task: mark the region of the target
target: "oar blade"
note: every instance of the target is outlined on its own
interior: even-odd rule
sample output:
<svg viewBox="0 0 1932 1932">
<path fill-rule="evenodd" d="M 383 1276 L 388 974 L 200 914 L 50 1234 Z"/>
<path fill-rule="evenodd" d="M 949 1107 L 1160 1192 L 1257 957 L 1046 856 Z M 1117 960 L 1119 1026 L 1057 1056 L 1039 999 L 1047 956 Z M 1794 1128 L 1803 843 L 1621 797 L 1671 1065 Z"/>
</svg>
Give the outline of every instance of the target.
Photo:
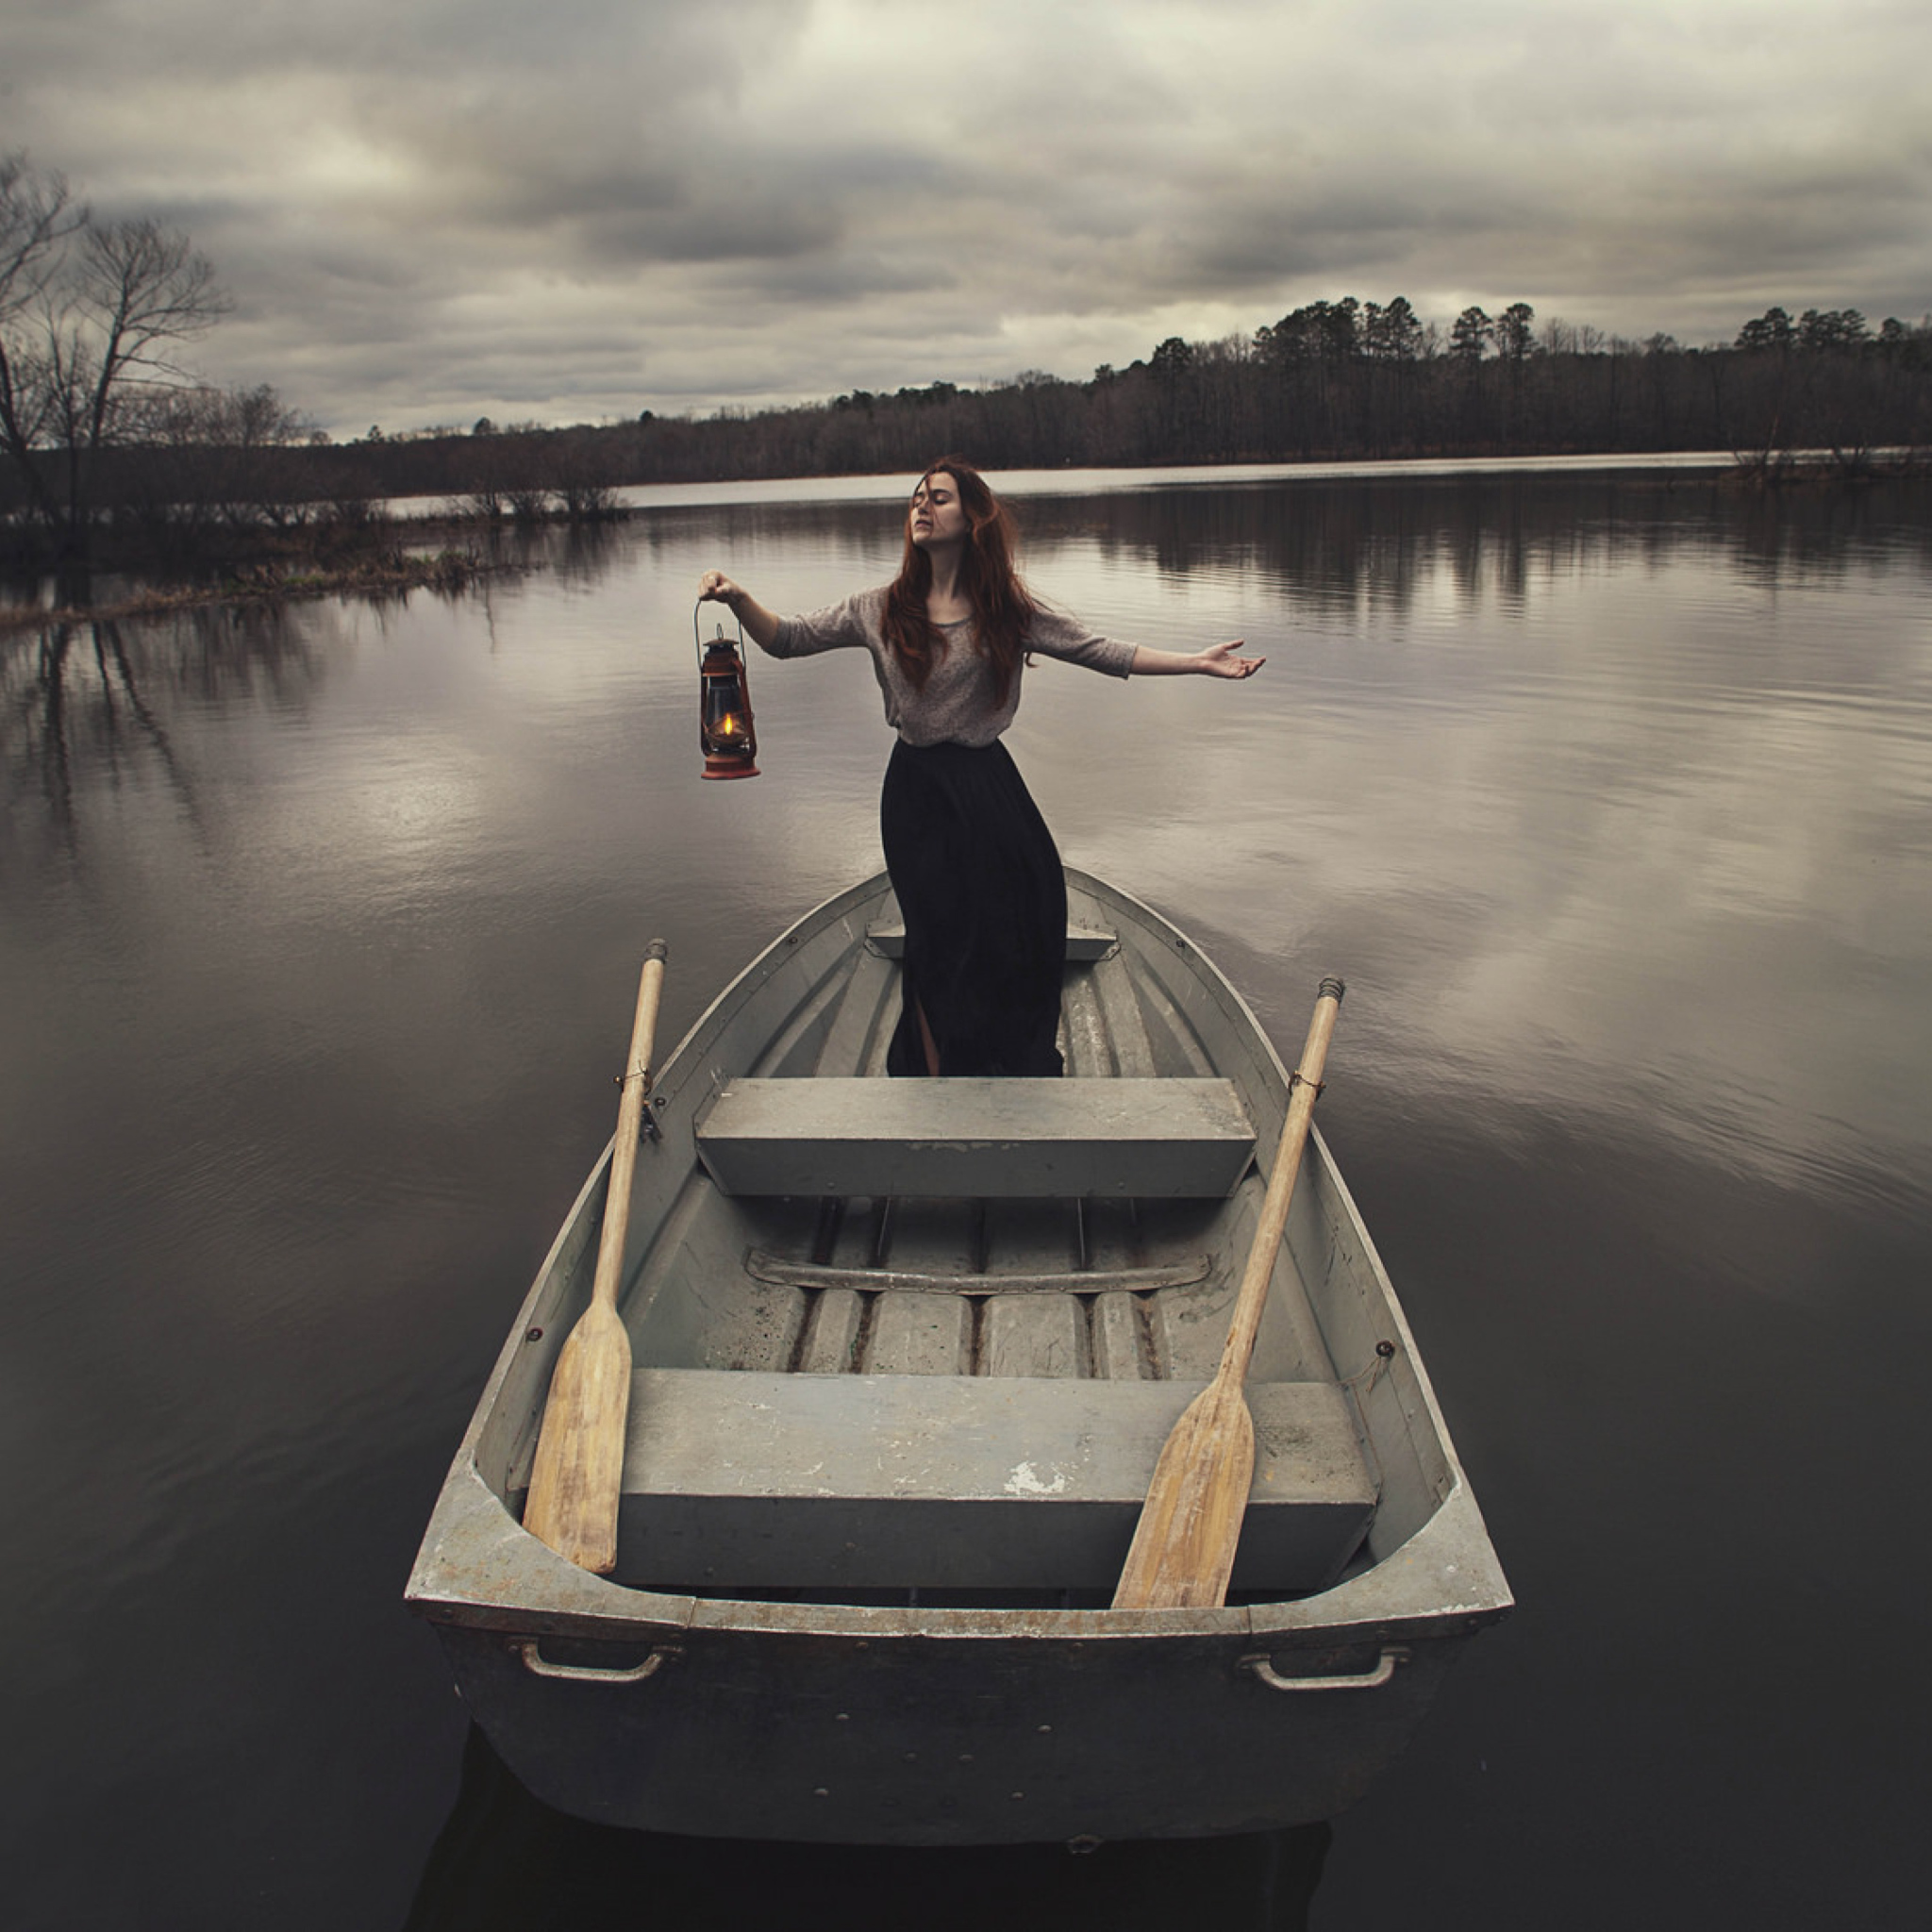
<svg viewBox="0 0 1932 1932">
<path fill-rule="evenodd" d="M 627 1332 L 615 1310 L 594 1300 L 566 1341 L 555 1367 L 523 1520 L 525 1527 L 567 1559 L 600 1575 L 616 1566 L 618 1509 L 631 1376 L 631 1353 Z"/>
<path fill-rule="evenodd" d="M 1216 1607 L 1224 1603 L 1253 1478 L 1255 1452 L 1253 1421 L 1238 1381 L 1218 1377 L 1184 1411 L 1161 1452 L 1113 1601 L 1115 1609 Z"/>
</svg>

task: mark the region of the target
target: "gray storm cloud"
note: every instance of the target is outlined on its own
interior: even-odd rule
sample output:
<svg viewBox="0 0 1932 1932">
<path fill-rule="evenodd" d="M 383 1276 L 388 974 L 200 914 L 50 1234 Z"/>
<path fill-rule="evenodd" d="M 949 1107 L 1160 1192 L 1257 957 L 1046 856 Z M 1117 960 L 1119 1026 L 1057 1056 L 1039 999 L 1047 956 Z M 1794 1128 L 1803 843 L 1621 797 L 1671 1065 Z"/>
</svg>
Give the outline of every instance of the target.
<svg viewBox="0 0 1932 1932">
<path fill-rule="evenodd" d="M 1278 4 L 991 4 L 949 14 L 867 0 L 575 0 L 542 10 L 477 0 L 399 6 L 148 0 L 137 12 L 84 0 L 56 9 L 0 0 L 8 56 L 0 91 L 0 147 L 25 146 L 108 210 L 150 212 L 190 227 L 238 299 L 203 359 L 220 380 L 265 381 L 338 431 L 499 416 L 571 421 L 1048 369 L 1070 376 L 1144 355 L 1159 338 L 1248 331 L 1308 299 L 1406 294 L 1425 316 L 1515 301 L 1610 331 L 1721 340 L 1772 302 L 1920 316 L 1932 307 L 1932 23 L 1923 7 L 1629 3 L 1613 12 L 1529 0 L 1466 6 Z"/>
</svg>

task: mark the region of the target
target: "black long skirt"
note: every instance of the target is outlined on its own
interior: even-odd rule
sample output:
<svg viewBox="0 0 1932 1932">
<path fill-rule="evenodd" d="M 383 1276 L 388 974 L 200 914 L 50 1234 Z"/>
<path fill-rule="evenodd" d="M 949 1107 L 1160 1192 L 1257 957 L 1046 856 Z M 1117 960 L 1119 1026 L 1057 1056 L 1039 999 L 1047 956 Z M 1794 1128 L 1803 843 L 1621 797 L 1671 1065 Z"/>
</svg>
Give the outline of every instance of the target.
<svg viewBox="0 0 1932 1932">
<path fill-rule="evenodd" d="M 1059 1076 L 1064 1069 L 1055 1041 L 1059 1019 L 1067 914 L 1064 874 L 1056 845 L 1010 756 L 998 741 L 983 748 L 948 742 L 919 748 L 897 742 L 881 791 L 881 828 L 885 858 L 906 928 L 902 1010 L 887 1058 L 890 1074 L 921 1075 L 930 1071 L 919 1023 L 922 1012 L 936 1045 L 941 1074 Z"/>
</svg>

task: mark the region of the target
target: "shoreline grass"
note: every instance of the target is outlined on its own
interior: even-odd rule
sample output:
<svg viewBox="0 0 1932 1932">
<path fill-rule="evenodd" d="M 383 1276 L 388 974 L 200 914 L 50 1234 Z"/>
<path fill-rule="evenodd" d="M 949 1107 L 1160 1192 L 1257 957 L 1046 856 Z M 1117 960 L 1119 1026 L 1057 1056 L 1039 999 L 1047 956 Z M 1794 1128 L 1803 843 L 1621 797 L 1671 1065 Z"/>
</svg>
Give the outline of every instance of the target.
<svg viewBox="0 0 1932 1932">
<path fill-rule="evenodd" d="M 259 607 L 335 595 L 391 596 L 420 590 L 456 595 L 487 577 L 522 574 L 536 566 L 450 549 L 422 556 L 389 546 L 378 553 L 336 563 L 310 558 L 291 559 L 286 566 L 265 561 L 249 563 L 207 580 L 154 587 L 105 602 L 0 606 L 0 636 L 69 625 L 138 619 L 210 607 Z"/>
</svg>

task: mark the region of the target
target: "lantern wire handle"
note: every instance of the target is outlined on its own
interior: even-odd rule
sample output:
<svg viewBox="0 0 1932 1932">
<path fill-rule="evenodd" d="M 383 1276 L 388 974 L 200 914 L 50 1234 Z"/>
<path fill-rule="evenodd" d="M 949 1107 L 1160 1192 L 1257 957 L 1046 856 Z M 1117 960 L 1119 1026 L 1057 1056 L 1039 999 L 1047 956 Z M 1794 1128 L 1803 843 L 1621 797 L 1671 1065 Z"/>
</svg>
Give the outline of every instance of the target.
<svg viewBox="0 0 1932 1932">
<path fill-rule="evenodd" d="M 700 599 L 693 607 L 693 635 L 699 662 L 702 667 L 707 646 L 701 635 L 700 616 L 706 602 L 714 600 Z M 746 642 L 742 623 L 733 612 L 738 631 L 738 642 L 741 648 Z M 741 648 L 741 657 L 744 655 Z"/>
</svg>

